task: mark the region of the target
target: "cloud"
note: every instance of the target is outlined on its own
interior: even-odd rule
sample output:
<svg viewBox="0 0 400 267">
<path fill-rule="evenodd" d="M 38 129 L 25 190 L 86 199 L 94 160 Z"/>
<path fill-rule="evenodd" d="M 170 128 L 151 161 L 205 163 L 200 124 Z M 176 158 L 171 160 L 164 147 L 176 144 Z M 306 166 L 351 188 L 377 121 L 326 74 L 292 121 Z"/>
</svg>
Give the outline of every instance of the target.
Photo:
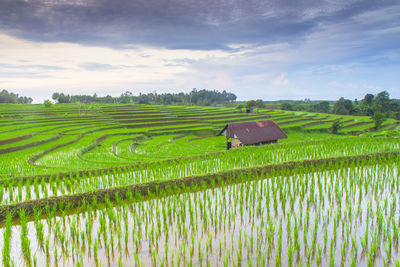
<svg viewBox="0 0 400 267">
<path fill-rule="evenodd" d="M 290 0 L 248 1 L 216 0 L 195 1 L 191 0 L 113 0 L 0 0 L 0 83 L 3 88 L 15 90 L 20 94 L 46 100 L 54 90 L 82 94 L 118 95 L 127 90 L 134 92 L 177 92 L 200 88 L 232 91 L 241 99 L 284 99 L 297 98 L 336 99 L 342 95 L 351 98 L 358 98 L 370 89 L 385 88 L 395 97 L 399 97 L 400 89 L 397 82 L 400 65 L 400 5 L 399 1 L 363 0 L 332 1 Z"/>
<path fill-rule="evenodd" d="M 285 86 L 289 84 L 289 82 L 286 77 L 287 75 L 287 73 L 286 72 L 282 72 L 279 76 L 275 78 L 271 81 L 271 85 L 276 86 Z"/>
<path fill-rule="evenodd" d="M 60 66 L 52 65 L 44 65 L 26 64 L 5 64 L 0 63 L 0 68 L 3 70 L 11 69 L 24 71 L 26 70 L 30 70 L 34 69 L 39 70 L 63 70 L 64 68 Z M 20 60 L 20 62 L 23 62 L 25 60 Z M 29 62 L 31 61 L 27 61 L 25 62 Z"/>
<path fill-rule="evenodd" d="M 303 0 L 302 1 L 276 0 L 265 1 L 257 0 L 238 1 L 216 0 L 197 1 L 193 0 L 137 0 L 133 1 L 127 0 L 76 0 L 72 1 L 56 0 L 0 0 L 0 30 L 17 37 L 29 40 L 52 42 L 70 42 L 91 45 L 97 45 L 121 48 L 131 48 L 137 45 L 146 45 L 176 49 L 212 49 L 231 49 L 231 44 L 267 44 L 283 42 L 299 42 L 323 25 L 341 22 L 365 13 L 399 5 L 397 0 L 380 1 L 376 0 L 317 1 Z"/>
<path fill-rule="evenodd" d="M 88 63 L 83 63 L 79 65 L 82 68 L 89 71 L 105 71 L 118 69 L 120 68 L 119 66 L 115 66 L 108 64 L 104 64 L 92 62 L 86 62 Z"/>
<path fill-rule="evenodd" d="M 32 79 L 49 78 L 54 77 L 53 73 L 59 71 L 65 70 L 65 68 L 60 66 L 52 65 L 28 64 L 20 64 L 20 62 L 24 62 L 24 60 L 19 60 L 21 61 L 14 64 L 0 63 L 0 78 L 34 78 Z M 25 61 L 28 63 L 31 61 Z"/>
</svg>

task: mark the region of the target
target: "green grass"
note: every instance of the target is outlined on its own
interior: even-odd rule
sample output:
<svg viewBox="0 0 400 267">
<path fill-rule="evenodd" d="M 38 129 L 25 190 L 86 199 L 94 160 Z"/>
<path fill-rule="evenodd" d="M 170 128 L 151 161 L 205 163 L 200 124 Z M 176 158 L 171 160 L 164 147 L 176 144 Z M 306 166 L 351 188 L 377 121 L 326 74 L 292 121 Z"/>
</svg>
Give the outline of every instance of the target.
<svg viewBox="0 0 400 267">
<path fill-rule="evenodd" d="M 297 131 L 293 131 L 289 130 L 287 133 L 288 138 L 280 140 L 279 143 L 287 143 L 311 140 L 331 139 L 333 138 L 337 139 L 338 138 L 342 138 L 346 136 L 332 134 L 328 132 L 315 132 Z"/>
</svg>

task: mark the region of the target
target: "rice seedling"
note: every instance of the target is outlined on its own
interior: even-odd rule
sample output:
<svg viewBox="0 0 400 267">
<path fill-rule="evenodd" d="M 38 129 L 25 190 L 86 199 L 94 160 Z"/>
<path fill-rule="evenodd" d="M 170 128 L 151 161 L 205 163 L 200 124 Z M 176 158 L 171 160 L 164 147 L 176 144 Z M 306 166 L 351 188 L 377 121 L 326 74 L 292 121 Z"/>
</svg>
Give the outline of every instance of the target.
<svg viewBox="0 0 400 267">
<path fill-rule="evenodd" d="M 10 254 L 11 256 L 10 245 L 11 238 L 12 230 L 11 232 L 12 222 L 12 215 L 9 213 L 8 213 L 6 218 L 5 229 L 3 233 L 3 242 L 2 257 L 2 261 L 4 266 L 11 266 L 12 258 L 11 260 Z"/>
</svg>

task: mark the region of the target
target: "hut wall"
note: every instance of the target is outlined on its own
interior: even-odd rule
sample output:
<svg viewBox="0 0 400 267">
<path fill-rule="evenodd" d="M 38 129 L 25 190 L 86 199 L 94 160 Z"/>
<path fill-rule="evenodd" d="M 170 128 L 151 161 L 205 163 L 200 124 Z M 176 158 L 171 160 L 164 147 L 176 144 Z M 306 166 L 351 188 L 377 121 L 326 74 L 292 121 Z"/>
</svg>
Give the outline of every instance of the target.
<svg viewBox="0 0 400 267">
<path fill-rule="evenodd" d="M 232 138 L 232 148 L 234 148 L 238 147 L 242 144 L 238 138 Z"/>
</svg>

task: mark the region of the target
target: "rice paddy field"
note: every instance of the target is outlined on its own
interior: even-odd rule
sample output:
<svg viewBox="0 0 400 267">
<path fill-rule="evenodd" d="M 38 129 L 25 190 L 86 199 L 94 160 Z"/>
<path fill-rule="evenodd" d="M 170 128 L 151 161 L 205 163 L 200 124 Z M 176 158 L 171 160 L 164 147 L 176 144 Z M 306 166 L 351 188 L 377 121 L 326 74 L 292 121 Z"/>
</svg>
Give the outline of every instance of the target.
<svg viewBox="0 0 400 267">
<path fill-rule="evenodd" d="M 367 117 L 361 117 L 261 109 L 252 114 L 242 113 L 234 108 L 183 106 L 127 105 L 107 105 L 89 106 L 68 104 L 46 108 L 42 105 L 0 105 L 0 261 L 2 266 L 400 266 L 399 236 L 400 226 L 400 143 L 397 137 L 372 137 L 361 134 L 373 131 L 373 122 Z M 274 120 L 287 134 L 289 138 L 272 145 L 243 147 L 225 151 L 225 137 L 215 136 L 227 123 L 255 121 Z M 329 134 L 328 129 L 336 119 L 344 124 L 340 135 Z M 389 130 L 399 128 L 399 121 L 386 120 L 382 128 Z"/>
</svg>

